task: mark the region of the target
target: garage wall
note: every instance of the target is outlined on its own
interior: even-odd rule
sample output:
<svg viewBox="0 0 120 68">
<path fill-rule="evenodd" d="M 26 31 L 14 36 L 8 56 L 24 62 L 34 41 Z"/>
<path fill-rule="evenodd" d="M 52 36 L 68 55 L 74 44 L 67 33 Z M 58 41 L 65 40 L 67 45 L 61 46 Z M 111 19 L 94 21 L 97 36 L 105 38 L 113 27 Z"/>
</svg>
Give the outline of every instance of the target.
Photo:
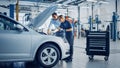
<svg viewBox="0 0 120 68">
<path fill-rule="evenodd" d="M 97 13 L 98 14 L 103 24 L 104 23 L 109 23 L 105 21 L 111 21 L 112 19 L 112 12 L 116 11 L 115 10 L 115 0 L 106 0 L 110 3 L 104 3 L 98 6 L 99 5 L 95 6 L 94 7 L 94 17 Z M 82 8 L 81 6 L 80 11 L 80 19 L 82 23 L 87 23 L 88 21 L 88 16 L 90 16 L 92 12 L 91 11 L 91 6 L 87 7 L 89 8 Z M 69 11 L 69 16 L 70 16 L 77 19 L 78 15 L 78 14 L 77 10 L 78 12 L 77 7 L 74 8 L 69 10 L 74 10 L 70 12 Z M 120 16 L 120 0 L 118 0 L 118 13 Z"/>
<path fill-rule="evenodd" d="M 115 12 L 115 0 L 110 0 L 108 4 L 105 4 L 101 5 L 100 12 L 100 16 L 102 21 L 111 21 L 112 19 L 112 12 Z"/>
<path fill-rule="evenodd" d="M 101 19 L 102 23 L 106 21 L 111 21 L 112 13 L 114 10 L 115 12 L 115 2 L 114 1 L 116 0 L 109 0 L 109 3 L 104 3 L 100 5 L 96 5 L 94 6 L 93 15 L 94 16 L 93 19 L 97 13 L 98 14 L 100 19 Z M 82 18 L 85 18 L 87 16 L 84 16 L 86 11 L 87 14 L 86 10 L 83 10 L 81 7 L 82 11 L 81 9 L 81 19 L 83 22 Z M 91 9 L 91 5 L 88 12 L 89 12 L 89 15 L 92 15 L 91 12 L 92 14 Z M 84 15 L 83 16 L 83 14 L 84 14 Z"/>
<path fill-rule="evenodd" d="M 0 7 L 0 12 L 4 13 L 5 11 L 9 17 L 9 9 L 4 8 Z"/>
</svg>

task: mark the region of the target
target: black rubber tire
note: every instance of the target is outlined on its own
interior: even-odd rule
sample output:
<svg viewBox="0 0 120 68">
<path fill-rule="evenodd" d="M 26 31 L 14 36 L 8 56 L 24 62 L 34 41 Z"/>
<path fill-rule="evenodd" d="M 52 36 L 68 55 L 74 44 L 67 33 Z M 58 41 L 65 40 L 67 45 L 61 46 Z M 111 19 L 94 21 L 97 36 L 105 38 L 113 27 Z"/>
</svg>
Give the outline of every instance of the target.
<svg viewBox="0 0 120 68">
<path fill-rule="evenodd" d="M 37 61 L 41 66 L 46 68 L 50 68 L 56 65 L 59 61 L 60 57 L 60 53 L 58 48 L 53 44 L 50 44 L 48 43 L 44 45 L 38 50 L 37 57 Z M 57 57 L 54 63 L 53 63 L 49 65 L 48 65 L 43 62 L 42 61 L 41 59 L 43 58 L 40 57 L 43 50 L 47 48 L 51 48 L 55 50 L 56 52 Z"/>
</svg>

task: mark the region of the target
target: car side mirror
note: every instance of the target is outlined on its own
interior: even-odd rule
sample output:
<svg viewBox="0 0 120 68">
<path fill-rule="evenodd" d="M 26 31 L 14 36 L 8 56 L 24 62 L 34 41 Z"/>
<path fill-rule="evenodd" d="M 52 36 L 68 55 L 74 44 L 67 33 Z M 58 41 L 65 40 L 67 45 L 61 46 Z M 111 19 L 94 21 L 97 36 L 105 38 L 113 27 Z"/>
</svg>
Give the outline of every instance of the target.
<svg viewBox="0 0 120 68">
<path fill-rule="evenodd" d="M 21 32 L 23 32 L 24 28 L 22 25 L 17 24 L 16 27 L 17 30 Z"/>
</svg>

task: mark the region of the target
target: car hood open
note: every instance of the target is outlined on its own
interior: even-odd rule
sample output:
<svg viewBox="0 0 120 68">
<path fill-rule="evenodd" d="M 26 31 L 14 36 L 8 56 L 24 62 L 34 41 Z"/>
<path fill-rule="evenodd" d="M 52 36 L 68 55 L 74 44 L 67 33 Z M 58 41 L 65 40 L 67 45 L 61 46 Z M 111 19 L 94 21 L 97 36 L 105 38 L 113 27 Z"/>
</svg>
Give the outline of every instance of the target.
<svg viewBox="0 0 120 68">
<path fill-rule="evenodd" d="M 50 16 L 51 16 L 53 12 L 55 12 L 58 6 L 56 5 L 52 6 L 49 7 L 39 14 L 37 15 L 39 16 L 37 16 L 31 21 L 32 22 L 28 24 L 28 27 L 32 27 L 32 28 L 36 29 L 43 25 L 45 22 L 49 17 Z"/>
</svg>

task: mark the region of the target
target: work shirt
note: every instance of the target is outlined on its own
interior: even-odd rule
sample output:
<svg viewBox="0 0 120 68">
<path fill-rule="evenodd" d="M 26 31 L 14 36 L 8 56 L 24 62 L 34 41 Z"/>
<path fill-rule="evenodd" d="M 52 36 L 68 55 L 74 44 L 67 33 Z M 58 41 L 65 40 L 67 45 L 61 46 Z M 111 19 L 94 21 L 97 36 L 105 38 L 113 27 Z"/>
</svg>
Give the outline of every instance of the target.
<svg viewBox="0 0 120 68">
<path fill-rule="evenodd" d="M 73 35 L 71 33 L 73 32 L 71 31 L 66 31 L 66 29 L 68 29 L 72 28 L 72 25 L 68 22 L 70 21 L 65 20 L 64 22 L 60 24 L 60 28 L 64 29 L 67 36 L 68 35 Z"/>
<path fill-rule="evenodd" d="M 65 31 L 65 35 L 67 40 L 71 47 L 72 45 L 73 47 L 73 32 L 71 31 L 66 31 L 66 29 L 68 29 L 72 28 L 71 24 L 66 20 L 64 22 L 60 24 L 60 28 L 64 29 Z"/>
<path fill-rule="evenodd" d="M 60 24 L 60 28 L 62 28 L 66 30 L 67 29 L 73 28 L 72 27 L 71 25 L 68 21 L 64 20 L 66 21 Z"/>
<path fill-rule="evenodd" d="M 60 24 L 60 22 L 58 20 L 52 19 L 49 26 L 48 25 L 48 29 L 54 29 L 54 30 L 58 28 L 59 28 Z"/>
</svg>

